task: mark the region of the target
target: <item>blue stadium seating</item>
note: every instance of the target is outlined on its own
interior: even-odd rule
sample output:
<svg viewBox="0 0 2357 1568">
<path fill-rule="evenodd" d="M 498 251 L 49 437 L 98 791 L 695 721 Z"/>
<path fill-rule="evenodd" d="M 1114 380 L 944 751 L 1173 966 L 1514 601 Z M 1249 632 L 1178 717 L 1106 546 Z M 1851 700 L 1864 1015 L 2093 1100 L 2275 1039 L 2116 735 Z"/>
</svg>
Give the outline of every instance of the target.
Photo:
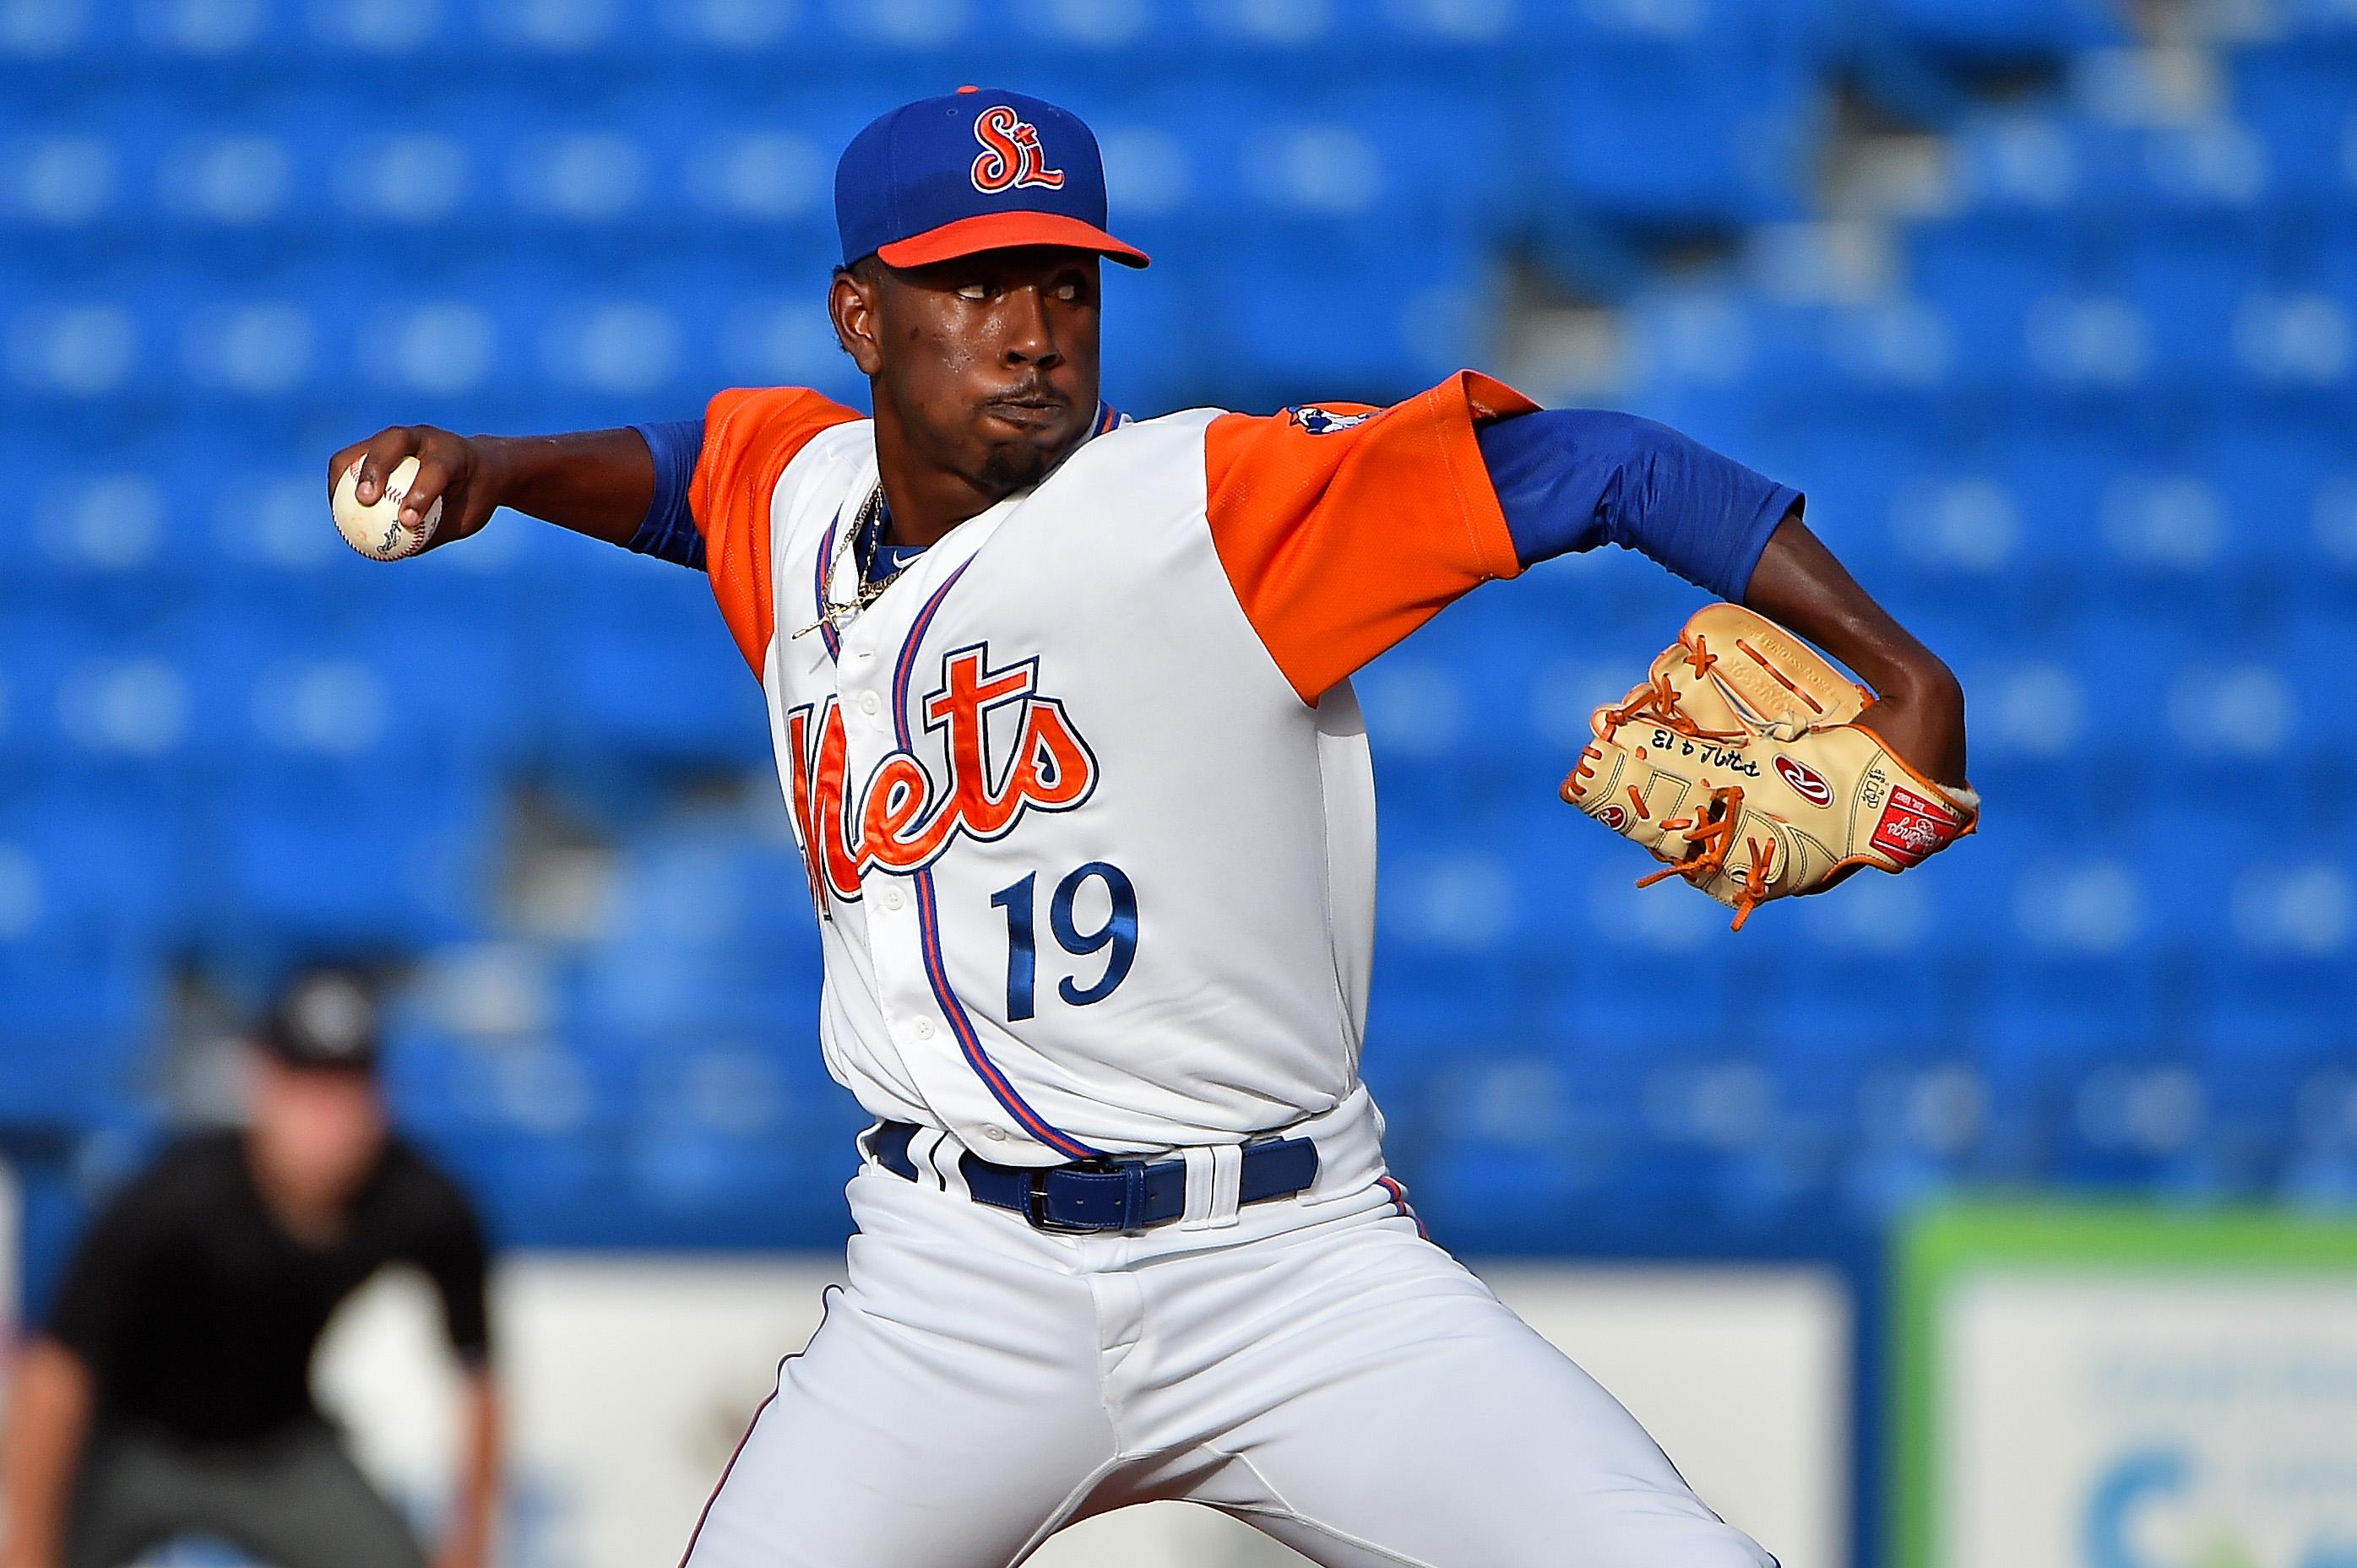
<svg viewBox="0 0 2357 1568">
<path fill-rule="evenodd" d="M 2344 151 L 2353 112 L 2347 91 L 2348 71 L 2357 56 L 2345 34 L 2336 39 L 2297 38 L 2241 51 L 2232 64 L 2235 109 L 2266 144 L 2280 198 L 2303 209 L 2344 211 L 2353 179 Z"/>
<path fill-rule="evenodd" d="M 328 960 L 369 953 L 395 953 L 473 934 L 490 900 L 492 805 L 483 780 L 456 770 L 363 768 L 333 762 L 306 761 L 232 772 L 209 801 L 199 858 L 204 897 L 220 913 L 204 943 L 232 952 L 260 945 Z"/>
<path fill-rule="evenodd" d="M 1604 37 L 1583 40 L 1534 90 L 1556 109 L 1544 148 L 1555 199 L 1609 219 L 1659 229 L 1719 231 L 1797 214 L 1803 199 L 1797 182 L 1820 119 L 1816 83 L 1794 54 L 1748 48 L 1743 40 L 1700 34 L 1677 38 Z"/>
<path fill-rule="evenodd" d="M 2124 35 L 2117 14 L 2098 0 L 1986 0 L 1966 7 L 1943 4 L 1938 0 L 1871 0 L 1860 8 L 1862 25 L 1926 50 L 1978 64 L 2007 64 L 2063 58 L 2080 50 L 2118 41 Z"/>
<path fill-rule="evenodd" d="M 1361 677 L 1387 843 L 1366 1067 L 1425 1211 L 1458 1236 L 1518 1246 L 1601 1204 L 1759 1217 L 1827 1203 L 1885 1215 L 1936 1185 L 1986 1178 L 2357 1202 L 2357 1135 L 2334 1109 L 2357 1069 L 2336 1004 L 2351 989 L 2350 861 L 2332 790 L 2357 753 L 2329 698 L 2356 603 L 2357 30 L 2339 0 L 2284 0 L 2271 37 L 2222 45 L 2216 102 L 2167 104 L 2137 75 L 2122 8 L 2094 0 L 1388 0 L 1383 5 L 1057 0 L 1002 18 L 963 0 L 765 6 L 747 0 L 181 0 L 156 5 L 0 0 L 0 463 L 17 495 L 0 540 L 0 1120 L 117 1125 L 163 1028 L 163 979 L 181 961 L 251 976 L 309 953 L 427 959 L 490 940 L 534 955 L 547 1014 L 526 1029 L 469 1034 L 399 996 L 393 1083 L 403 1117 L 487 1191 L 503 1235 L 556 1242 L 778 1243 L 838 1232 L 844 1142 L 861 1116 L 818 1060 L 808 894 L 777 814 L 760 700 L 696 575 L 506 517 L 468 545 L 392 569 L 345 553 L 319 515 L 325 455 L 393 420 L 538 430 L 693 415 L 717 386 L 787 381 L 865 399 L 824 319 L 834 150 L 881 103 L 978 77 L 1069 99 L 1099 126 L 1114 172 L 1115 219 L 1157 262 L 1107 282 L 1105 392 L 1130 412 L 1393 397 L 1512 351 L 1488 327 L 1508 274 L 1620 301 L 1620 380 L 1580 394 L 1664 418 L 1808 490 L 1812 524 L 1965 675 L 1986 829 L 1921 874 L 1760 912 L 1742 935 L 1682 889 L 1630 886 L 1644 868 L 1547 799 L 1587 725 L 1701 596 L 1617 555 L 1551 564 L 1451 609 Z M 1813 175 L 1842 80 L 1947 137 L 1947 200 L 1884 220 L 1894 266 L 1878 287 L 1830 286 L 1786 223 L 1819 216 Z M 551 832 L 604 856 L 604 897 L 524 909 L 511 865 Z M 381 77 L 406 94 L 356 119 L 354 84 Z"/>
<path fill-rule="evenodd" d="M 103 934 L 79 937 L 45 918 L 40 903 L 52 883 L 35 873 L 30 878 L 11 855 L 0 858 L 0 895 L 7 899 L 8 929 L 0 936 L 0 986 L 9 1002 L 0 1019 L 0 1049 L 9 1067 L 0 1077 L 0 1124 L 103 1128 L 146 1089 L 139 1071 L 164 1020 L 163 977 L 144 943 Z"/>
</svg>

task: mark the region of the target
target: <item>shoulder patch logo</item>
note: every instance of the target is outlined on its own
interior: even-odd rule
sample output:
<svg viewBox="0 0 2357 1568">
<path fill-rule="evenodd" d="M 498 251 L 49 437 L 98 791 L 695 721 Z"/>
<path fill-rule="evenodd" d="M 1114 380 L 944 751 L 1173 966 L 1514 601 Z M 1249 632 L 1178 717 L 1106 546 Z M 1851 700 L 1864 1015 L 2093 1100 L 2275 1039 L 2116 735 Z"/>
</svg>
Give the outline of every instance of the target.
<svg viewBox="0 0 2357 1568">
<path fill-rule="evenodd" d="M 985 150 L 974 161 L 970 177 L 974 188 L 985 194 L 997 194 L 1027 185 L 1059 189 L 1066 183 L 1063 170 L 1048 167 L 1036 125 L 1020 118 L 1014 108 L 1002 104 L 985 109 L 974 123 L 974 135 Z"/>
<path fill-rule="evenodd" d="M 1373 410 L 1351 413 L 1337 413 L 1317 405 L 1301 405 L 1287 408 L 1285 412 L 1291 422 L 1313 435 L 1331 434 L 1349 429 L 1372 417 Z"/>
</svg>

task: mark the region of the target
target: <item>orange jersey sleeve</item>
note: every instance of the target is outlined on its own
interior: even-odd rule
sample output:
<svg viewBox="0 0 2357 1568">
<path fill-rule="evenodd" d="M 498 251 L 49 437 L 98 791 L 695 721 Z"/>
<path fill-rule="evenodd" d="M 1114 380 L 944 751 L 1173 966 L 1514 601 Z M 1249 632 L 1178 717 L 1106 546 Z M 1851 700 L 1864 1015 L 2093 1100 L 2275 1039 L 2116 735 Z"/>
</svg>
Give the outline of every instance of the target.
<svg viewBox="0 0 2357 1568">
<path fill-rule="evenodd" d="M 705 414 L 704 445 L 689 486 L 689 507 L 705 543 L 706 566 L 716 599 L 742 655 L 759 678 L 774 628 L 771 563 L 772 494 L 788 463 L 821 431 L 863 416 L 806 388 L 726 390 L 710 400 Z"/>
<path fill-rule="evenodd" d="M 1216 549 L 1244 612 L 1296 692 L 1312 703 L 1331 687 L 1404 638 L 1458 596 L 1486 580 L 1515 576 L 1521 568 L 1474 433 L 1488 419 L 1533 411 L 1538 406 L 1499 381 L 1462 371 L 1438 386 L 1385 410 L 1340 404 L 1293 409 L 1272 416 L 1222 415 L 1205 431 L 1209 521 Z"/>
</svg>

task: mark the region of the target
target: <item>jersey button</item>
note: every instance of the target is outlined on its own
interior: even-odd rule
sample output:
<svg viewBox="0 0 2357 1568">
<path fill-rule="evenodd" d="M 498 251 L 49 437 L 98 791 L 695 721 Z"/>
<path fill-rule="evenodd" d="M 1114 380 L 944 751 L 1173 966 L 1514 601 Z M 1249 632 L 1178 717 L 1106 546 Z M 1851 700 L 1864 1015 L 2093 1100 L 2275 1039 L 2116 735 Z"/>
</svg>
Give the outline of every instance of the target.
<svg viewBox="0 0 2357 1568">
<path fill-rule="evenodd" d="M 931 1020 L 920 1020 L 916 1024 L 915 1034 L 920 1040 L 926 1040 L 931 1038 L 935 1031 Z"/>
<path fill-rule="evenodd" d="M 902 908 L 905 901 L 903 894 L 896 887 L 887 888 L 883 896 L 884 906 L 889 910 L 898 911 Z"/>
<path fill-rule="evenodd" d="M 1006 1141 L 1008 1134 L 1004 1129 L 996 1125 L 986 1125 L 982 1128 L 983 1135 L 988 1140 L 995 1143 L 1001 1143 Z"/>
<path fill-rule="evenodd" d="M 863 713 L 871 715 L 877 714 L 880 708 L 880 702 L 876 693 L 868 692 L 862 694 L 860 701 L 860 706 Z"/>
</svg>

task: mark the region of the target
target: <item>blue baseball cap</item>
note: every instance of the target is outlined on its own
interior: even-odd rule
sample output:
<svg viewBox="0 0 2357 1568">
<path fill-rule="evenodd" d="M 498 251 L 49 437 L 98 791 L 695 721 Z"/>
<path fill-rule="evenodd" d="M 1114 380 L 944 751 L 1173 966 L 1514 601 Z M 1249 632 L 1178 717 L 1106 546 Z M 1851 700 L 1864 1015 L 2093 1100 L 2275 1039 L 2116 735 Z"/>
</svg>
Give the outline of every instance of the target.
<svg viewBox="0 0 2357 1568">
<path fill-rule="evenodd" d="M 834 189 L 845 264 L 874 252 L 890 266 L 920 266 L 979 252 L 1030 245 L 1054 245 L 1093 251 L 1135 268 L 1148 265 L 1147 255 L 1106 232 L 1107 199 L 1101 156 L 1094 135 L 1078 117 L 1037 97 L 965 85 L 953 93 L 918 101 L 886 113 L 855 136 L 839 161 Z"/>
</svg>

